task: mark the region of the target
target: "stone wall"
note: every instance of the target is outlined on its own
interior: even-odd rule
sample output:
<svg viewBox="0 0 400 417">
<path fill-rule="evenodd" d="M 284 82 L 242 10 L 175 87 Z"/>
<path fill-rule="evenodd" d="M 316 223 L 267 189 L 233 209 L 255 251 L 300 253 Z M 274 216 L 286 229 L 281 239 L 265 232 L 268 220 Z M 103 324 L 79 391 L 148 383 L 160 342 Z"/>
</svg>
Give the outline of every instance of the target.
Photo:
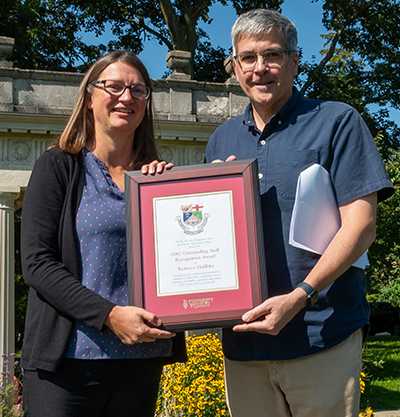
<svg viewBox="0 0 400 417">
<path fill-rule="evenodd" d="M 73 107 L 83 75 L 74 73 L 15 69 L 17 68 L 0 67 L 0 187 L 7 184 L 25 187 L 32 167 L 37 158 L 62 131 Z M 162 157 L 179 165 L 197 164 L 203 161 L 205 147 L 210 136 L 217 126 L 230 118 L 242 113 L 248 102 L 236 81 L 231 79 L 225 83 L 210 83 L 184 79 L 153 80 L 154 92 L 155 132 Z"/>
</svg>

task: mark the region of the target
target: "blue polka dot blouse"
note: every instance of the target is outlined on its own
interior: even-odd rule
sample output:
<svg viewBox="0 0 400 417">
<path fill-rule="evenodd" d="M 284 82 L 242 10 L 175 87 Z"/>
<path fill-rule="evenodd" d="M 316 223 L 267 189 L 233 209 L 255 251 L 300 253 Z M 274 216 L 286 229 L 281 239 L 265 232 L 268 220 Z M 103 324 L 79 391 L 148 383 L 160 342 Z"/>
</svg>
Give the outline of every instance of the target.
<svg viewBox="0 0 400 417">
<path fill-rule="evenodd" d="M 112 179 L 104 163 L 97 158 L 85 148 L 83 154 L 85 182 L 81 201 L 76 218 L 76 228 L 80 246 L 82 284 L 94 292 L 118 305 L 128 305 L 127 265 L 125 207 L 125 193 L 119 189 Z M 108 328 L 102 332 L 93 329 L 80 322 L 76 322 L 68 346 L 66 357 L 81 359 L 105 359 L 138 358 L 168 356 L 172 355 L 172 342 L 168 340 L 160 340 L 153 343 L 144 343 L 127 346 Z"/>
</svg>

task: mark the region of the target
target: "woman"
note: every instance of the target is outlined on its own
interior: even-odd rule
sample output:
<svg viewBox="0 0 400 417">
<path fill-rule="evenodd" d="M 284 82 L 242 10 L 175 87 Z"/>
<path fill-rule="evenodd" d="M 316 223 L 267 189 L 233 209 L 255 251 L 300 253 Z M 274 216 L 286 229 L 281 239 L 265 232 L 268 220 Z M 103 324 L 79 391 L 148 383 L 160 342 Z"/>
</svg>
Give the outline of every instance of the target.
<svg viewBox="0 0 400 417">
<path fill-rule="evenodd" d="M 115 51 L 98 60 L 88 71 L 81 84 L 76 105 L 64 131 L 53 147 L 45 152 L 36 162 L 24 200 L 22 228 L 22 250 L 24 278 L 30 288 L 22 362 L 25 373 L 23 399 L 25 416 L 79 417 L 112 416 L 153 417 L 163 363 L 186 359 L 183 337 L 161 329 L 161 321 L 155 315 L 140 308 L 128 306 L 125 215 L 124 176 L 126 171 L 141 167 L 144 174 L 153 174 L 171 168 L 173 164 L 159 163 L 153 131 L 151 81 L 143 63 L 131 52 Z"/>
</svg>

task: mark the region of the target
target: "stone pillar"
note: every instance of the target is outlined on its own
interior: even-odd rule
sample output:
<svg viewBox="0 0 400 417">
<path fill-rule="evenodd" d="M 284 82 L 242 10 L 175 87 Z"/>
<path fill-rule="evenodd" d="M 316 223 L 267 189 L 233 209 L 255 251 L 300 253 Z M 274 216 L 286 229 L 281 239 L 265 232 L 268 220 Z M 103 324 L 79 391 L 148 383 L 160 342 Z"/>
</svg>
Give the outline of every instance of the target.
<svg viewBox="0 0 400 417">
<path fill-rule="evenodd" d="M 233 59 L 232 55 L 230 55 L 225 59 L 224 63 L 224 67 L 226 72 L 229 76 L 229 77 L 225 83 L 228 84 L 238 84 L 235 73 L 234 74 L 233 63 Z"/>
<path fill-rule="evenodd" d="M 0 327 L 0 355 L 14 353 L 15 343 L 14 345 L 15 335 L 15 310 L 14 275 L 14 260 L 15 256 L 14 237 L 14 201 L 19 197 L 20 193 L 19 187 L 9 186 L 7 191 L 4 186 L 0 188 Z"/>
<path fill-rule="evenodd" d="M 0 67 L 6 68 L 10 68 L 12 67 L 12 63 L 8 61 L 12 53 L 14 45 L 14 38 L 7 37 L 3 36 L 0 36 Z"/>
<path fill-rule="evenodd" d="M 177 50 L 171 50 L 167 55 L 166 59 L 168 67 L 174 72 L 166 79 L 175 80 L 180 80 L 182 81 L 191 79 L 192 72 L 191 63 L 191 53 L 187 51 Z"/>
</svg>

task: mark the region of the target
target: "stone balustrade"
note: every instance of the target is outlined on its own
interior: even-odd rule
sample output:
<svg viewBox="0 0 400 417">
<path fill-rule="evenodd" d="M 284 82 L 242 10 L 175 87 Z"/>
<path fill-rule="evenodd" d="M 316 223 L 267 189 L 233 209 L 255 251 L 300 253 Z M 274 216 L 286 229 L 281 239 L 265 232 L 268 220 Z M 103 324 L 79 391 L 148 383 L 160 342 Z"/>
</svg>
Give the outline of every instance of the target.
<svg viewBox="0 0 400 417">
<path fill-rule="evenodd" d="M 83 74 L 10 68 L 0 66 L 0 183 L 14 183 L 7 172 L 11 168 L 29 170 L 37 158 L 63 129 L 74 104 Z M 199 156 L 204 150 L 208 139 L 216 127 L 228 119 L 242 113 L 248 102 L 237 82 L 230 77 L 226 83 L 212 83 L 195 81 L 178 75 L 172 78 L 173 73 L 168 79 L 153 80 L 154 94 L 155 133 L 163 156 L 169 156 L 176 165 L 198 164 L 203 158 Z M 18 182 L 23 187 L 27 181 Z"/>
</svg>

